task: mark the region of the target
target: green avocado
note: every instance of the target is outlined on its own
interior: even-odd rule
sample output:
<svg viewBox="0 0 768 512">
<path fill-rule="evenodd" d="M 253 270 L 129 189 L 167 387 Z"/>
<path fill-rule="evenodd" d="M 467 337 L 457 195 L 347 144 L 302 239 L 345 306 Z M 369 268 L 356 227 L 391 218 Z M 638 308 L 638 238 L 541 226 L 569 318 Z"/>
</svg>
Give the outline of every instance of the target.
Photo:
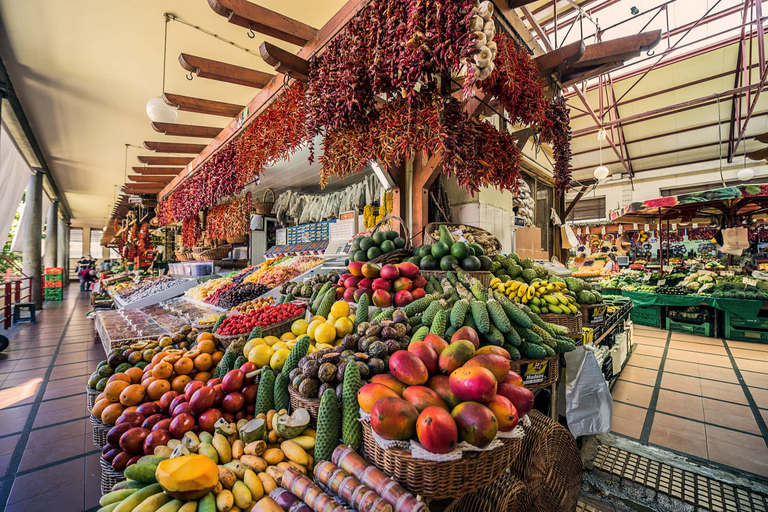
<svg viewBox="0 0 768 512">
<path fill-rule="evenodd" d="M 461 260 L 469 256 L 469 247 L 467 243 L 463 242 L 456 242 L 450 246 L 450 252 L 451 255 L 458 260 Z"/>
<path fill-rule="evenodd" d="M 439 260 L 434 257 L 430 255 L 424 257 L 420 259 L 419 267 L 424 270 L 439 270 Z"/>
<path fill-rule="evenodd" d="M 477 271 L 481 270 L 481 265 L 480 261 L 477 257 L 473 256 L 469 256 L 461 261 L 461 268 L 468 271 Z"/>
<path fill-rule="evenodd" d="M 440 259 L 440 266 L 441 270 L 446 271 L 453 270 L 453 265 L 459 265 L 459 260 L 455 257 L 451 255 L 447 255 Z"/>
<path fill-rule="evenodd" d="M 431 252 L 432 256 L 439 260 L 445 256 L 450 254 L 450 249 L 448 245 L 441 241 L 431 246 Z"/>
</svg>

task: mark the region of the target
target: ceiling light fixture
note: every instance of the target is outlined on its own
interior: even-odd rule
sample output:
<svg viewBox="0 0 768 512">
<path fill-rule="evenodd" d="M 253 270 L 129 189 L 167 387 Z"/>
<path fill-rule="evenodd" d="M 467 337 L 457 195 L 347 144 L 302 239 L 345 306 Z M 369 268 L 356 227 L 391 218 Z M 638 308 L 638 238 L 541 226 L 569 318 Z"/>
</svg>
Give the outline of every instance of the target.
<svg viewBox="0 0 768 512">
<path fill-rule="evenodd" d="M 606 179 L 610 174 L 610 170 L 602 164 L 602 141 L 607 139 L 607 134 L 604 128 L 600 128 L 597 134 L 597 139 L 599 143 L 599 153 L 600 165 L 595 169 L 593 174 L 595 179 L 599 181 Z"/>
<path fill-rule="evenodd" d="M 178 120 L 178 112 L 176 108 L 172 107 L 165 102 L 162 97 L 165 91 L 166 73 L 167 47 L 167 40 L 169 16 L 165 13 L 164 41 L 163 58 L 162 89 L 162 93 L 160 97 L 152 97 L 146 104 L 145 109 L 148 116 L 153 122 L 174 123 Z"/>
</svg>

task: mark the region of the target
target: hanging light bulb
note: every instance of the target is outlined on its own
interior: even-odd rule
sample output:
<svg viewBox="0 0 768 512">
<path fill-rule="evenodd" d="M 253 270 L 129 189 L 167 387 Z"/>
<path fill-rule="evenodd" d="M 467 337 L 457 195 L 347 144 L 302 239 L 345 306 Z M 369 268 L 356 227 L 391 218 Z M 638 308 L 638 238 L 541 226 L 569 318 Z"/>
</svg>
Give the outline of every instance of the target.
<svg viewBox="0 0 768 512">
<path fill-rule="evenodd" d="M 740 170 L 739 170 L 737 174 L 737 178 L 741 181 L 748 181 L 753 178 L 755 173 L 753 169 L 751 168 L 744 168 Z"/>
<path fill-rule="evenodd" d="M 154 122 L 171 123 L 175 123 L 178 118 L 178 111 L 169 105 L 160 97 L 153 97 L 146 104 L 146 112 L 149 118 Z"/>
<path fill-rule="evenodd" d="M 601 165 L 594 169 L 594 178 L 598 180 L 602 180 L 606 178 L 607 178 L 610 173 L 609 169 L 606 167 Z"/>
</svg>

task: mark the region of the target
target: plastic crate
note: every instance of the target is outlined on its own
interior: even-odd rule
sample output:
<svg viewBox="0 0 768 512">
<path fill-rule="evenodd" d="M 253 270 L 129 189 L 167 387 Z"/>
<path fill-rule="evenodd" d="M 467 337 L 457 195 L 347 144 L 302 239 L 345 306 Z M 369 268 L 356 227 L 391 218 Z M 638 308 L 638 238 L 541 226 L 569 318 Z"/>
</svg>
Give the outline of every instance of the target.
<svg viewBox="0 0 768 512">
<path fill-rule="evenodd" d="M 761 317 L 759 316 L 753 319 L 742 318 L 735 315 L 730 312 L 726 312 L 725 316 L 726 326 L 737 328 L 768 330 L 768 317 Z"/>
<path fill-rule="evenodd" d="M 725 337 L 729 340 L 762 343 L 768 343 L 768 331 L 761 331 L 737 329 L 726 323 L 725 330 Z"/>
<path fill-rule="evenodd" d="M 661 315 L 660 308 L 656 306 L 635 306 L 630 313 L 630 317 L 633 322 L 639 325 L 661 328 Z"/>
<path fill-rule="evenodd" d="M 48 267 L 46 268 L 45 269 L 45 274 L 47 275 L 51 274 L 52 275 L 63 275 L 63 268 L 61 267 Z"/>
<path fill-rule="evenodd" d="M 58 301 L 63 299 L 63 288 L 47 288 L 45 290 L 44 299 L 50 301 Z"/>
<path fill-rule="evenodd" d="M 56 281 L 45 281 L 44 283 L 44 287 L 45 289 L 58 288 L 62 288 L 64 283 L 60 280 Z"/>
<path fill-rule="evenodd" d="M 46 274 L 44 277 L 44 281 L 61 281 L 64 275 L 60 274 Z"/>
<path fill-rule="evenodd" d="M 697 324 L 686 323 L 673 320 L 670 318 L 666 318 L 666 329 L 670 331 L 682 332 L 695 335 L 708 337 L 711 336 L 712 327 L 711 323 Z"/>
</svg>

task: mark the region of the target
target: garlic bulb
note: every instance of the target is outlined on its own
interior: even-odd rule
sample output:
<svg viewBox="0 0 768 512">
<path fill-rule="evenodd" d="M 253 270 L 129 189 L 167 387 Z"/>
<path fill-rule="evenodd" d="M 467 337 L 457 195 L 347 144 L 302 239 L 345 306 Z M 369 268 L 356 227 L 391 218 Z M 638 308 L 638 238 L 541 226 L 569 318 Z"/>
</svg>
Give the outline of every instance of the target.
<svg viewBox="0 0 768 512">
<path fill-rule="evenodd" d="M 482 17 L 476 15 L 471 18 L 470 23 L 470 32 L 482 31 L 485 24 L 485 22 Z"/>
<path fill-rule="evenodd" d="M 486 46 L 487 39 L 485 33 L 480 31 L 477 31 L 472 33 L 476 36 L 475 43 L 475 48 L 478 49 L 482 48 L 482 47 Z"/>
<path fill-rule="evenodd" d="M 486 67 L 485 67 L 481 69 L 479 75 L 475 75 L 477 76 L 477 80 L 484 80 L 486 79 L 491 75 L 493 71 L 495 66 L 493 62 L 489 61 Z"/>
<path fill-rule="evenodd" d="M 495 36 L 495 25 L 492 19 L 488 21 L 486 21 L 482 30 L 486 37 L 486 41 L 489 42 L 493 40 Z"/>
<path fill-rule="evenodd" d="M 492 41 L 488 41 L 486 45 L 486 47 L 490 50 L 491 54 L 491 59 L 495 59 L 497 52 L 497 46 L 496 42 Z"/>
<path fill-rule="evenodd" d="M 490 20 L 493 14 L 494 6 L 492 2 L 488 0 L 485 0 L 479 4 L 477 10 L 477 14 L 481 17 L 486 21 Z"/>
<path fill-rule="evenodd" d="M 474 58 L 476 65 L 480 68 L 485 68 L 491 61 L 491 51 L 487 46 L 483 46 L 478 53 L 474 54 Z"/>
</svg>

